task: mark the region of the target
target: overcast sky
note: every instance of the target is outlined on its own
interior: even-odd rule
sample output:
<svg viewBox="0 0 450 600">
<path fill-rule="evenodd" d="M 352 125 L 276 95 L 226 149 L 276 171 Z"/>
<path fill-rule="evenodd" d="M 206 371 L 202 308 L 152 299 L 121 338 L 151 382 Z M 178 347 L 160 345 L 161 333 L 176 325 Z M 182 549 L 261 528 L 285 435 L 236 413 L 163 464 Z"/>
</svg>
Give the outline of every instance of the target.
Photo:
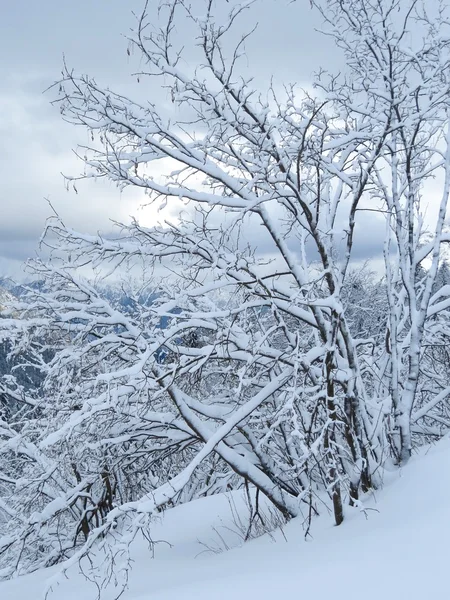
<svg viewBox="0 0 450 600">
<path fill-rule="evenodd" d="M 133 0 L 78 0 L 74 2 L 58 0 L 16 0 L 4 4 L 0 24 L 0 183 L 0 275 L 18 275 L 22 261 L 34 254 L 46 219 L 51 211 L 45 198 L 49 198 L 66 223 L 79 230 L 108 232 L 111 228 L 109 219 L 128 220 L 131 215 L 137 215 L 141 197 L 137 191 L 121 195 L 112 185 L 83 182 L 79 187 L 79 195 L 66 191 L 61 173 L 76 175 L 83 169 L 71 151 L 85 139 L 82 131 L 62 122 L 57 107 L 49 105 L 53 94 L 42 92 L 58 79 L 64 54 L 68 64 L 77 71 L 95 76 L 97 80 L 113 89 L 133 93 L 134 83 L 130 75 L 136 66 L 134 57 L 128 58 L 126 36 L 134 22 L 132 11 L 140 12 L 144 2 Z M 243 25 L 247 30 L 258 21 L 258 28 L 248 45 L 248 63 L 260 87 L 265 87 L 273 75 L 276 83 L 293 82 L 306 86 L 311 82 L 313 71 L 322 66 L 335 70 L 339 68 L 339 55 L 329 38 L 324 38 L 315 29 L 320 23 L 312 13 L 306 0 L 292 4 L 287 0 L 260 0 L 252 11 L 247 11 Z M 362 255 L 373 252 L 370 239 Z M 201 12 L 204 0 L 192 0 Z"/>
</svg>

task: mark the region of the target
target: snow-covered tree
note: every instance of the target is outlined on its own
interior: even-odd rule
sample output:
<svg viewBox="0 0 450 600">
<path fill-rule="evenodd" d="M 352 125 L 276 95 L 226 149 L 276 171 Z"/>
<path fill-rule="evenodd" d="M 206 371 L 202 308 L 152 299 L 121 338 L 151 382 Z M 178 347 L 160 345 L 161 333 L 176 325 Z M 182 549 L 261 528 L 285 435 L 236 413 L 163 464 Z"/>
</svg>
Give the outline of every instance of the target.
<svg viewBox="0 0 450 600">
<path fill-rule="evenodd" d="M 444 228 L 450 187 L 449 48 L 444 7 L 431 18 L 421 0 L 326 0 L 314 3 L 322 13 L 326 29 L 346 56 L 347 69 L 341 77 L 321 73 L 316 80 L 317 98 L 288 85 L 282 95 L 272 88 L 258 95 L 241 66 L 246 34 L 233 46 L 233 29 L 251 3 L 227 3 L 228 17 L 215 18 L 215 2 L 207 0 L 194 12 L 185 0 L 162 1 L 156 16 L 148 6 L 138 20 L 131 47 L 141 58 L 140 80 L 163 81 L 173 105 L 169 115 L 152 100 L 136 102 L 66 68 L 59 86 L 59 105 L 64 119 L 87 128 L 93 144 L 80 150 L 86 177 L 105 178 L 123 187 L 144 189 L 150 202 L 171 209 L 165 222 L 147 228 L 137 221 L 121 227 L 115 239 L 76 233 L 56 217 L 50 219 L 44 239 L 51 255 L 32 266 L 46 286 L 15 309 L 24 317 L 3 322 L 13 339 L 27 339 L 45 376 L 45 385 L 28 400 L 33 409 L 26 421 L 3 424 L 0 452 L 8 458 L 0 511 L 15 515 L 0 547 L 8 573 L 61 559 L 78 547 L 75 557 L 88 552 L 100 537 L 132 539 L 164 505 L 250 483 L 287 518 L 314 515 L 317 495 L 328 494 L 338 526 L 344 520 L 344 503 L 359 504 L 361 494 L 380 484 L 385 458 L 407 463 L 417 429 L 433 431 L 430 421 L 441 418 L 450 389 L 420 364 L 430 344 L 446 331 L 450 286 L 433 291 L 444 244 L 450 237 Z M 351 268 L 356 228 L 361 211 L 372 211 L 386 222 L 384 279 L 379 283 Z M 153 295 L 151 302 L 133 301 L 131 310 L 109 300 L 90 283 L 86 270 L 117 273 L 144 265 Z M 435 220 L 425 228 L 425 203 L 431 183 L 441 186 Z M 194 49 L 186 49 L 177 28 L 192 27 Z M 30 459 L 37 463 L 38 478 L 29 477 Z M 18 465 L 13 449 L 27 447 Z M 24 490 L 12 493 L 18 478 Z"/>
</svg>

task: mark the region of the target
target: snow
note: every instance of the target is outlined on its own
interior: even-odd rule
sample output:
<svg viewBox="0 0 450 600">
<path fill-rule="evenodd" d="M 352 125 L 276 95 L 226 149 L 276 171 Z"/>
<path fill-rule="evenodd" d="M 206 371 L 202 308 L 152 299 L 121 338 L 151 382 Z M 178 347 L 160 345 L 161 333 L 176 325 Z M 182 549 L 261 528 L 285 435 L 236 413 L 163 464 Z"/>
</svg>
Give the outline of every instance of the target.
<svg viewBox="0 0 450 600">
<path fill-rule="evenodd" d="M 1 311 L 5 310 L 7 305 L 14 302 L 16 299 L 12 294 L 1 286 L 0 287 L 0 311 Z"/>
<path fill-rule="evenodd" d="M 285 540 L 281 533 L 275 533 L 275 541 L 267 535 L 242 545 L 240 537 L 231 531 L 235 529 L 228 500 L 224 495 L 205 498 L 167 511 L 155 525 L 152 534 L 154 539 L 169 542 L 156 544 L 154 560 L 140 542 L 136 542 L 133 557 L 135 561 L 128 588 L 122 600 L 239 600 L 285 598 L 293 597 L 340 600 L 393 598 L 424 599 L 445 596 L 447 587 L 448 547 L 450 536 L 450 476 L 448 468 L 450 457 L 450 440 L 445 439 L 422 455 L 414 458 L 404 470 L 391 472 L 384 488 L 363 503 L 367 510 L 349 509 L 345 523 L 339 528 L 333 527 L 331 516 L 321 516 L 314 523 L 312 539 L 304 542 L 301 517 L 291 521 L 284 529 Z M 46 587 L 46 580 L 57 572 L 57 566 L 0 584 L 0 598 L 7 600 L 33 600 L 41 597 Z M 97 589 L 83 578 L 74 566 L 67 577 L 49 596 L 49 600 L 92 600 L 97 597 Z M 234 548 L 219 554 L 207 552 L 200 542 L 211 547 L 221 544 L 213 528 L 220 532 L 227 545 Z M 233 498 L 241 512 L 244 507 L 243 501 L 235 491 Z M 103 594 L 109 600 L 114 596 L 111 589 Z"/>
</svg>

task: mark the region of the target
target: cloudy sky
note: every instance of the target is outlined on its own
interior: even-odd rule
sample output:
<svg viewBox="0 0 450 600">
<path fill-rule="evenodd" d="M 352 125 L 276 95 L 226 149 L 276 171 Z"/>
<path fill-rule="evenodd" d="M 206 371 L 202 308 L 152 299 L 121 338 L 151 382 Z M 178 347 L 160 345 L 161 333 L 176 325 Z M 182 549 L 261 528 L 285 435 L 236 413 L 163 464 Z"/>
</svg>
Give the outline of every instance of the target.
<svg viewBox="0 0 450 600">
<path fill-rule="evenodd" d="M 136 0 L 79 0 L 72 2 L 57 0 L 17 0 L 5 4 L 0 22 L 0 173 L 0 275 L 20 276 L 20 264 L 35 253 L 46 218 L 51 212 L 47 197 L 68 225 L 83 231 L 110 231 L 110 219 L 126 221 L 132 215 L 139 215 L 138 208 L 142 198 L 136 191 L 121 195 L 112 185 L 84 182 L 79 187 L 79 194 L 66 191 L 61 173 L 77 175 L 83 168 L 72 153 L 77 144 L 85 140 L 85 133 L 63 122 L 56 107 L 49 104 L 54 95 L 44 92 L 60 75 L 63 53 L 69 66 L 80 72 L 95 76 L 98 82 L 132 95 L 135 85 L 130 74 L 136 67 L 135 57 L 128 57 L 126 36 L 135 22 L 131 11 L 140 12 L 144 2 Z M 336 71 L 340 67 L 339 55 L 330 40 L 320 35 L 315 29 L 320 23 L 312 13 L 306 0 L 292 4 L 287 0 L 260 0 L 252 10 L 247 12 L 243 26 L 248 29 L 258 22 L 258 28 L 247 46 L 248 63 L 259 87 L 265 87 L 273 75 L 276 83 L 293 82 L 306 86 L 312 81 L 312 74 L 320 65 Z M 203 0 L 192 0 L 192 4 L 202 10 Z M 368 245 L 366 254 L 373 251 Z"/>
</svg>

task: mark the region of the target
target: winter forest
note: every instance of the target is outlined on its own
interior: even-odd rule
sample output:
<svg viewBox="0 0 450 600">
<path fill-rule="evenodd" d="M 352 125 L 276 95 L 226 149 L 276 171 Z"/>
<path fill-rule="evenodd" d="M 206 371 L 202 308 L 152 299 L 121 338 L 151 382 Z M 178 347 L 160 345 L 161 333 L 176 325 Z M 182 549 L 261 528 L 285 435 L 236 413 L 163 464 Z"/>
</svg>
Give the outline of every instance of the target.
<svg viewBox="0 0 450 600">
<path fill-rule="evenodd" d="M 87 131 L 86 144 L 75 149 L 81 169 L 64 177 L 74 197 L 86 179 L 107 180 L 122 190 L 133 188 L 142 192 L 142 204 L 154 207 L 152 224 L 136 218 L 115 223 L 112 236 L 75 231 L 52 207 L 37 255 L 26 264 L 27 281 L 17 286 L 3 280 L 0 296 L 0 574 L 5 580 L 56 565 L 60 575 L 79 563 L 85 576 L 97 582 L 100 597 L 104 580 L 114 581 L 117 598 L 127 586 L 135 541 L 145 540 L 149 560 L 163 540 L 153 538 L 154 525 L 164 513 L 206 497 L 240 493 L 245 497 L 246 516 L 238 515 L 243 542 L 297 522 L 299 541 L 313 539 L 320 519 L 345 530 L 348 514 L 367 513 L 366 502 L 396 473 L 413 469 L 414 457 L 447 436 L 450 428 L 450 271 L 448 206 L 450 189 L 450 15 L 446 0 L 313 0 L 294 3 L 299 20 L 305 10 L 317 11 L 323 31 L 345 59 L 345 69 L 334 73 L 324 64 L 308 90 L 288 81 L 259 90 L 254 84 L 246 45 L 258 17 L 258 0 L 161 0 L 148 2 L 129 18 L 134 31 L 123 47 L 131 60 L 137 95 L 128 97 L 65 64 L 59 80 L 45 93 L 62 119 Z M 355 254 L 356 236 L 369 238 L 379 233 L 380 261 L 361 261 Z M 164 89 L 165 103 L 153 102 L 152 87 Z"/>
</svg>

